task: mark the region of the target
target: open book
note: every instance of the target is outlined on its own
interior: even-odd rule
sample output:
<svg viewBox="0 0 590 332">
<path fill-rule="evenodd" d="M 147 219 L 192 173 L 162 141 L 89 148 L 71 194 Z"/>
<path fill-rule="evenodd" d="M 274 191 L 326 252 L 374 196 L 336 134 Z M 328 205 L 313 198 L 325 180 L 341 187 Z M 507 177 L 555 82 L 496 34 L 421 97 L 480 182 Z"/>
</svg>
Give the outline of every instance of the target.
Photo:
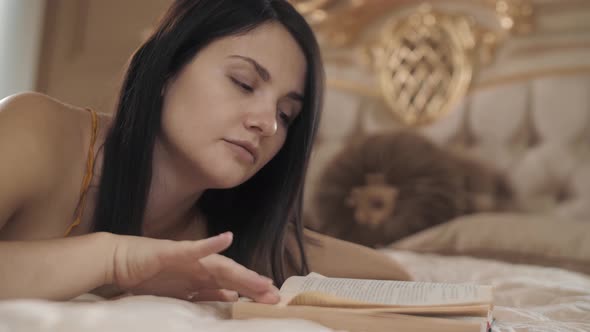
<svg viewBox="0 0 590 332">
<path fill-rule="evenodd" d="M 232 318 L 237 319 L 260 318 L 296 318 L 314 321 L 330 328 L 351 331 L 379 332 L 384 331 L 435 331 L 472 332 L 489 331 L 491 327 L 493 303 L 493 290 L 491 286 L 482 286 L 470 284 L 454 284 L 354 279 L 328 278 L 313 273 L 305 277 L 292 277 L 286 280 L 280 290 L 281 300 L 279 304 L 273 305 L 261 304 L 242 299 L 232 306 Z"/>
</svg>

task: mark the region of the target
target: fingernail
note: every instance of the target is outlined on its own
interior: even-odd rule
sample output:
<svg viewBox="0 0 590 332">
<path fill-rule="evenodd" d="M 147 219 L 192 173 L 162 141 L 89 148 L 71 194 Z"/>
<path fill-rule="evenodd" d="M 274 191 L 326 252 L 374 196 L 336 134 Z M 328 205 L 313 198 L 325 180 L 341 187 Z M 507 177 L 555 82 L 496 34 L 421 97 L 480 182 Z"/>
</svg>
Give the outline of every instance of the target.
<svg viewBox="0 0 590 332">
<path fill-rule="evenodd" d="M 272 286 L 273 292 L 274 292 L 278 295 L 280 293 L 279 289 L 275 286 Z"/>
<path fill-rule="evenodd" d="M 273 304 L 279 302 L 280 300 L 280 295 L 277 291 L 276 293 L 272 293 L 272 302 Z"/>
<path fill-rule="evenodd" d="M 233 233 L 230 231 L 226 232 L 225 232 L 218 235 L 220 237 L 230 237 L 228 238 L 233 239 Z"/>
</svg>

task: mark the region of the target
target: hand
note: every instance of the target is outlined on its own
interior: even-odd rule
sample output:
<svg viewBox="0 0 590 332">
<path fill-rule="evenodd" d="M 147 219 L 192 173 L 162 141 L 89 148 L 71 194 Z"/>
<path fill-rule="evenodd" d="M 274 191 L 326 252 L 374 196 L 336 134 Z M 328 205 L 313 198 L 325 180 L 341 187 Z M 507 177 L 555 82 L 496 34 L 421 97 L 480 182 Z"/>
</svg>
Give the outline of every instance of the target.
<svg viewBox="0 0 590 332">
<path fill-rule="evenodd" d="M 216 254 L 228 248 L 234 236 L 229 232 L 217 236 L 197 241 L 180 241 L 164 240 L 130 236 L 117 236 L 113 257 L 113 266 L 107 277 L 108 281 L 116 285 L 123 290 L 136 294 L 146 294 L 172 297 L 189 300 L 202 301 L 236 301 L 239 294 L 250 298 L 257 302 L 272 304 L 279 302 L 278 289 L 272 284 L 272 280 L 256 273 L 226 257 Z"/>
</svg>

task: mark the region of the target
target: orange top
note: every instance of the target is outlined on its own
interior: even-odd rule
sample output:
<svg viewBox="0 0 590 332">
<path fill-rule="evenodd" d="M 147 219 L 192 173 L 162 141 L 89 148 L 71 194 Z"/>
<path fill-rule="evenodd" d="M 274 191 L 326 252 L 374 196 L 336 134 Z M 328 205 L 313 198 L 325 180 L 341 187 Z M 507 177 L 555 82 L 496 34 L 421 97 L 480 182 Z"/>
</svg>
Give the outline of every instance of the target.
<svg viewBox="0 0 590 332">
<path fill-rule="evenodd" d="M 97 115 L 95 111 L 91 109 L 86 109 L 91 113 L 92 125 L 92 129 L 90 145 L 87 158 L 86 167 L 86 172 L 82 184 L 80 191 L 80 198 L 76 209 L 76 213 L 74 221 L 70 225 L 67 229 L 63 235 L 67 237 L 75 227 L 79 225 L 84 211 L 86 194 L 90 185 L 93 176 L 94 160 L 94 147 L 96 139 L 98 127 L 98 122 Z"/>
</svg>

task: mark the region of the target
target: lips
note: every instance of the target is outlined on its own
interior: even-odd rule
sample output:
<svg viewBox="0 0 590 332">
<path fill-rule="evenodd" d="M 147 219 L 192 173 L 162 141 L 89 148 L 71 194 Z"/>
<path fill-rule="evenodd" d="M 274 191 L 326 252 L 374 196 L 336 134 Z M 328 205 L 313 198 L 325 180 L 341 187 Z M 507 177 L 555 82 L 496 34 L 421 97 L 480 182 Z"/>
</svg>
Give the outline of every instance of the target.
<svg viewBox="0 0 590 332">
<path fill-rule="evenodd" d="M 223 140 L 225 141 L 236 146 L 240 147 L 248 152 L 252 157 L 254 162 L 256 162 L 258 158 L 258 149 L 256 145 L 248 141 L 243 140 L 225 139 Z"/>
</svg>

